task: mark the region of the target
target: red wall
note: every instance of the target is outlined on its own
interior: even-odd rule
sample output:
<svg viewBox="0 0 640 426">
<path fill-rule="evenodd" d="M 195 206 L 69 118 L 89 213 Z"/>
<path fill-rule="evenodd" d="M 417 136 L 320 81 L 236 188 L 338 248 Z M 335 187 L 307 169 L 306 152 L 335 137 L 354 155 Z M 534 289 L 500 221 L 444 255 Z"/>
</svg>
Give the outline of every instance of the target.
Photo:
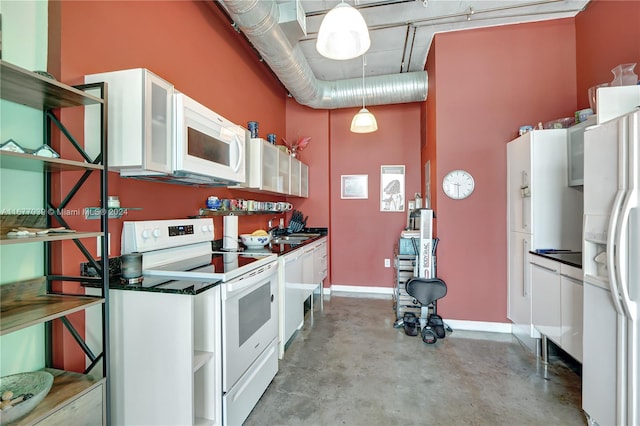
<svg viewBox="0 0 640 426">
<path fill-rule="evenodd" d="M 420 149 L 420 137 L 421 105 L 417 103 L 385 106 L 375 106 L 368 108 L 376 117 L 379 130 L 368 134 L 357 134 L 350 132 L 351 120 L 359 108 L 332 110 L 330 114 L 330 176 L 331 269 L 331 285 L 343 285 L 393 288 L 393 269 L 384 267 L 384 259 L 393 259 L 393 248 L 406 224 L 406 212 L 380 212 L 380 165 L 406 165 L 405 194 L 407 198 L 413 198 L 412 194 L 420 191 L 421 166 L 418 154 Z M 368 199 L 341 199 L 341 175 L 368 174 Z"/>
<path fill-rule="evenodd" d="M 575 22 L 577 38 L 576 47 L 578 109 L 589 108 L 588 93 L 588 88 L 601 83 L 610 83 L 613 79 L 612 69 L 619 64 L 636 63 L 635 73 L 640 75 L 640 1 L 614 1 L 592 0 L 584 11 L 577 15 Z"/>
<path fill-rule="evenodd" d="M 506 143 L 516 137 L 519 126 L 573 115 L 576 109 L 575 32 L 572 18 L 544 22 L 438 34 L 435 38 L 426 68 L 435 70 L 430 73 L 427 124 L 427 157 L 436 162 L 435 183 L 438 247 L 438 274 L 448 285 L 448 294 L 438 306 L 445 318 L 501 322 L 506 322 L 506 258 Z M 442 177 L 449 171 L 460 168 L 472 172 L 476 182 L 475 192 L 466 200 L 454 201 L 443 195 L 441 188 Z"/>
</svg>

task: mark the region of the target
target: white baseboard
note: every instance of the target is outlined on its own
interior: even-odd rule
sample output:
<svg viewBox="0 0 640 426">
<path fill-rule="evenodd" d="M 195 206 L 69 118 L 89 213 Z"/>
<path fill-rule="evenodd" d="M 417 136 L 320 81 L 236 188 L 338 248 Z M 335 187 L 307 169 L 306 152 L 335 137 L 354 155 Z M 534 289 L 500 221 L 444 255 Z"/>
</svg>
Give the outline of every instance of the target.
<svg viewBox="0 0 640 426">
<path fill-rule="evenodd" d="M 457 330 L 477 331 L 503 333 L 512 333 L 512 323 L 505 323 L 478 321 L 459 320 L 444 318 L 445 323 L 449 325 L 452 329 Z M 324 294 L 334 295 L 338 296 L 342 293 L 350 293 L 354 297 L 374 297 L 378 298 L 382 296 L 391 296 L 395 288 L 387 287 L 353 286 L 343 285 L 334 285 L 324 288 Z"/>
<path fill-rule="evenodd" d="M 360 286 L 336 285 L 335 284 L 330 287 L 324 289 L 326 294 L 327 290 L 329 294 L 335 293 L 358 293 L 362 295 L 369 294 L 373 294 L 378 295 L 382 294 L 391 296 L 393 294 L 394 288 L 388 287 L 382 287 Z"/>
<path fill-rule="evenodd" d="M 512 332 L 511 325 L 513 324 L 509 323 L 488 322 L 480 321 L 458 320 L 453 319 L 443 318 L 444 322 L 454 330 L 481 331 L 485 332 L 508 333 Z"/>
</svg>

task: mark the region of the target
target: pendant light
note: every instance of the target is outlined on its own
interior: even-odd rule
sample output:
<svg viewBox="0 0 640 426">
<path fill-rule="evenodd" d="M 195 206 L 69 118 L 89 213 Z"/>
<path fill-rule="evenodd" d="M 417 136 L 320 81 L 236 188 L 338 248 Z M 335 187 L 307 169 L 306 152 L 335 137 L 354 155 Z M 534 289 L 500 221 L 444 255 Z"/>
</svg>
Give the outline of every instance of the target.
<svg viewBox="0 0 640 426">
<path fill-rule="evenodd" d="M 324 18 L 319 29 L 316 45 L 316 49 L 321 55 L 330 59 L 339 60 L 344 60 L 351 59 L 364 54 L 369 48 L 371 44 L 368 29 L 363 17 L 358 10 L 346 3 L 343 1 L 330 10 Z"/>
<path fill-rule="evenodd" d="M 364 76 L 365 58 L 363 54 L 362 76 L 363 88 L 362 97 L 363 95 L 363 106 L 361 110 L 353 117 L 350 130 L 355 133 L 370 133 L 378 130 L 377 122 L 374 115 L 365 108 L 365 74 Z"/>
</svg>

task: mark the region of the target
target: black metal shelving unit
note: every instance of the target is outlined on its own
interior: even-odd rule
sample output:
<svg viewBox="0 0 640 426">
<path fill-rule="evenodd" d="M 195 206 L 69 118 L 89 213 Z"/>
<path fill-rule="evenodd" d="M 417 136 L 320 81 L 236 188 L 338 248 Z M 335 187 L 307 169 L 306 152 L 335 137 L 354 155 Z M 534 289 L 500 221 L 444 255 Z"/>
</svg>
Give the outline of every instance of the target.
<svg viewBox="0 0 640 426">
<path fill-rule="evenodd" d="M 108 253 L 108 215 L 100 217 L 100 230 L 96 232 L 79 232 L 20 237 L 7 237 L 5 228 L 0 236 L 0 244 L 44 243 L 45 277 L 5 284 L 0 287 L 1 324 L 0 336 L 35 325 L 45 323 L 47 352 L 45 361 L 47 368 L 54 376 L 54 384 L 46 398 L 26 417 L 19 421 L 29 423 L 44 420 L 55 413 L 59 420 L 61 408 L 74 401 L 100 385 L 104 386 L 103 417 L 105 424 L 110 424 L 109 358 L 109 294 L 108 255 L 98 259 L 93 257 L 83 241 L 101 236 L 102 253 Z M 92 174 L 98 173 L 100 177 L 100 190 L 101 208 L 106 210 L 108 197 L 107 160 L 107 83 L 98 83 L 70 86 L 0 60 L 0 98 L 43 111 L 44 143 L 51 146 L 52 132 L 56 131 L 74 147 L 84 161 L 77 161 L 58 158 L 41 157 L 28 153 L 0 151 L 0 168 L 42 172 L 45 183 L 44 199 L 46 218 L 46 227 L 69 226 L 61 213 Z M 91 158 L 56 115 L 62 108 L 87 106 L 99 104 L 101 125 L 100 133 L 101 151 L 95 158 Z M 60 320 L 73 337 L 89 360 L 89 366 L 82 374 L 52 369 L 52 324 L 53 320 Z M 62 240 L 71 240 L 99 273 L 99 278 L 55 274 L 52 258 L 55 248 L 53 244 Z M 100 305 L 102 312 L 102 353 L 94 354 L 78 331 L 66 317 L 70 314 Z M 54 292 L 52 282 L 90 282 L 100 285 L 100 297 Z M 53 201 L 52 176 L 68 171 L 80 172 L 79 177 L 69 191 L 56 205 Z M 97 378 L 89 373 L 102 360 L 102 376 Z M 100 92 L 98 97 L 87 91 Z"/>
</svg>

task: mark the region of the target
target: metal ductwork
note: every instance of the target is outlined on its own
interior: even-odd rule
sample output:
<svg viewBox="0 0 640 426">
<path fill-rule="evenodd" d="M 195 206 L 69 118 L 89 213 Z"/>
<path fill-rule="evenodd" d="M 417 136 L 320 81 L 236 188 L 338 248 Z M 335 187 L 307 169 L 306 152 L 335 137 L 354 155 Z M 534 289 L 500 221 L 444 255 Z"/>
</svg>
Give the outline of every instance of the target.
<svg viewBox="0 0 640 426">
<path fill-rule="evenodd" d="M 426 71 L 368 77 L 365 80 L 364 90 L 361 78 L 348 79 L 335 81 L 321 81 L 316 78 L 298 44 L 292 47 L 289 40 L 279 24 L 279 9 L 275 0 L 217 0 L 224 8 L 240 30 L 247 38 L 298 103 L 317 109 L 333 109 L 362 106 L 364 96 L 366 105 L 377 105 L 416 102 L 424 101 L 427 97 L 428 80 Z"/>
</svg>

